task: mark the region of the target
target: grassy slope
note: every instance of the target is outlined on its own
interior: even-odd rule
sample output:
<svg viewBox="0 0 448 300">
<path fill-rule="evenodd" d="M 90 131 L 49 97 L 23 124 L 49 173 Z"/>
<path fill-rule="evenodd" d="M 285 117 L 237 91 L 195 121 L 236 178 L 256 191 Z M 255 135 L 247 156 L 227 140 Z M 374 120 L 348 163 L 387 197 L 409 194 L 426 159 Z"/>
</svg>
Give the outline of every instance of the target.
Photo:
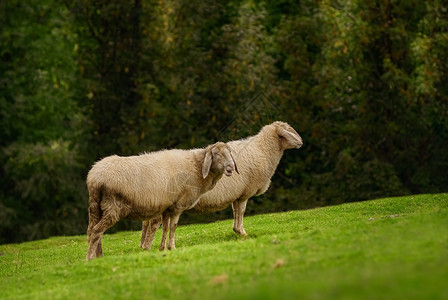
<svg viewBox="0 0 448 300">
<path fill-rule="evenodd" d="M 87 247 L 85 236 L 60 237 L 14 245 L 0 245 L 0 298 L 25 298 L 52 299 L 79 298 L 106 299 L 112 298 L 185 299 L 277 299 L 281 298 L 302 299 L 340 298 L 347 299 L 448 299 L 448 193 L 384 199 L 302 211 L 262 215 L 245 218 L 246 238 L 237 237 L 232 231 L 232 221 L 226 221 L 203 225 L 182 226 L 177 229 L 177 250 L 163 253 L 155 249 L 144 251 L 139 249 L 139 232 L 125 232 L 105 236 L 103 241 L 104 258 L 85 263 Z M 161 241 L 159 230 L 154 245 Z"/>
</svg>

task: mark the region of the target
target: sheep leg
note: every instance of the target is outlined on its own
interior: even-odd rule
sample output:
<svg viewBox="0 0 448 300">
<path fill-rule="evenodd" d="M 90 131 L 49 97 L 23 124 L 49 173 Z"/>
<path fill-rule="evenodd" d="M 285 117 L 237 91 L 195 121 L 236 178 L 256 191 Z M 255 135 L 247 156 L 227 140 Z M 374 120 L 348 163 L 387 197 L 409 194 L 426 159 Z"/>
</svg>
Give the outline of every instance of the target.
<svg viewBox="0 0 448 300">
<path fill-rule="evenodd" d="M 162 251 L 166 250 L 166 241 L 168 232 L 170 225 L 170 214 L 166 213 L 163 213 L 162 218 L 162 238 L 160 246 L 159 245 L 159 250 Z"/>
<path fill-rule="evenodd" d="M 90 243 L 91 237 L 92 228 L 99 222 L 100 218 L 97 216 L 90 214 L 89 215 L 89 224 L 87 230 L 87 239 L 88 243 Z"/>
<path fill-rule="evenodd" d="M 237 232 L 237 228 L 238 226 L 237 222 L 238 218 L 238 213 L 239 203 L 238 201 L 234 201 L 232 204 L 233 216 L 234 216 L 233 229 L 234 232 Z"/>
<path fill-rule="evenodd" d="M 168 247 L 169 250 L 174 250 L 176 249 L 175 244 L 175 231 L 177 227 L 181 212 L 177 212 L 171 217 L 170 226 L 170 231 Z"/>
<path fill-rule="evenodd" d="M 118 222 L 119 218 L 115 217 L 111 214 L 105 214 L 100 220 L 91 230 L 90 235 L 89 247 L 86 259 L 90 260 L 96 257 L 102 257 L 102 236 L 104 232 Z"/>
<path fill-rule="evenodd" d="M 232 203 L 232 207 L 234 215 L 234 223 L 233 228 L 234 232 L 243 236 L 247 235 L 243 227 L 243 218 L 247 203 L 248 199 L 246 199 L 242 201 L 236 201 Z"/>
<path fill-rule="evenodd" d="M 148 250 L 151 248 L 154 238 L 156 232 L 162 223 L 162 216 L 160 216 L 147 221 L 143 222 L 143 226 L 144 226 L 146 222 L 146 228 L 143 228 L 144 232 L 142 230 L 142 236 L 141 243 L 140 247 L 143 249 Z"/>
<path fill-rule="evenodd" d="M 140 246 L 144 250 L 143 245 L 145 241 L 147 230 L 149 229 L 150 223 L 149 225 L 149 220 L 144 220 L 142 223 L 142 230 Z"/>
<path fill-rule="evenodd" d="M 102 244 L 102 239 L 103 235 L 101 235 L 99 241 L 99 247 L 96 248 L 96 252 L 95 256 L 98 257 L 103 257 Z"/>
<path fill-rule="evenodd" d="M 89 192 L 89 210 L 88 208 L 89 216 L 89 222 L 87 230 L 87 239 L 89 244 L 90 242 L 90 238 L 92 229 L 99 221 L 101 219 L 102 213 L 99 202 L 101 201 L 101 197 L 100 192 L 96 189 L 90 189 Z"/>
</svg>

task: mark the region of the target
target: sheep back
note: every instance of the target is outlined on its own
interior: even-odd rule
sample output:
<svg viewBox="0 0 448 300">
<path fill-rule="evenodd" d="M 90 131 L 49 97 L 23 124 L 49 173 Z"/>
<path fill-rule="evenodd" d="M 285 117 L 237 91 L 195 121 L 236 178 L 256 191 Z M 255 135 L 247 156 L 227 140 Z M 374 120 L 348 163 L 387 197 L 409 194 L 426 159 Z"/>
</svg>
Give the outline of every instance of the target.
<svg viewBox="0 0 448 300">
<path fill-rule="evenodd" d="M 198 150 L 191 150 L 193 155 L 185 150 L 165 150 L 156 152 L 148 153 L 136 156 L 122 157 L 115 155 L 107 157 L 94 164 L 87 177 L 87 184 L 89 192 L 94 189 L 102 189 L 106 190 L 110 193 L 119 193 L 121 197 L 134 206 L 144 209 L 153 209 L 159 207 L 164 204 L 168 206 L 175 202 L 179 195 L 189 182 L 194 183 L 201 173 L 199 169 L 194 154 L 198 155 Z"/>
</svg>

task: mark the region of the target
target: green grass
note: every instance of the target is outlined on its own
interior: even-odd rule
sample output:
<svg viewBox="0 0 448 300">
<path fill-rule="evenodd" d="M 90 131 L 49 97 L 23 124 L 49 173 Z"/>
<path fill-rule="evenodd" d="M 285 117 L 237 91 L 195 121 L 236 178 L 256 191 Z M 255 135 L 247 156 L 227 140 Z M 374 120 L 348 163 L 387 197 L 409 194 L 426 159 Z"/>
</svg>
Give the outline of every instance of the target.
<svg viewBox="0 0 448 300">
<path fill-rule="evenodd" d="M 159 252 L 160 230 L 157 234 L 152 250 L 144 251 L 139 248 L 140 232 L 124 232 L 103 236 L 104 257 L 86 262 L 87 243 L 85 236 L 57 237 L 38 241 L 0 246 L 0 298 L 69 299 L 241 299 L 448 299 L 448 194 L 437 194 L 382 199 L 302 211 L 261 215 L 245 218 L 245 228 L 249 235 L 243 239 L 232 232 L 232 220 L 209 224 L 182 226 L 177 229 L 176 251 Z"/>
</svg>

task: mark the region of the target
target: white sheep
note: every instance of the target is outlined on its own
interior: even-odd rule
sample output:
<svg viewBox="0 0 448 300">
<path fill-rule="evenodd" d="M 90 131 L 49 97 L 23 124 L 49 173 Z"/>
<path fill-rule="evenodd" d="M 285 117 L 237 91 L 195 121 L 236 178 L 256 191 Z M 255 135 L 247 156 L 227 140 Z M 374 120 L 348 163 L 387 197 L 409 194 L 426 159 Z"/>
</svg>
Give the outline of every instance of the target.
<svg viewBox="0 0 448 300">
<path fill-rule="evenodd" d="M 228 142 L 228 144 L 232 149 L 237 162 L 241 175 L 225 178 L 219 181 L 215 187 L 210 191 L 201 196 L 196 205 L 188 211 L 199 213 L 212 212 L 221 210 L 232 204 L 234 217 L 233 230 L 237 233 L 244 236 L 246 235 L 243 225 L 243 217 L 248 199 L 253 196 L 257 196 L 266 192 L 270 185 L 272 177 L 283 155 L 284 150 L 294 148 L 300 148 L 303 144 L 302 138 L 299 135 L 290 125 L 284 122 L 277 121 L 262 128 L 258 134 L 244 139 Z M 150 249 L 152 244 L 155 233 L 162 222 L 162 218 L 158 217 L 151 220 L 144 221 L 142 225 L 142 237 L 140 246 L 144 249 Z"/>
<path fill-rule="evenodd" d="M 120 157 L 115 155 L 107 157 L 94 164 L 88 175 L 86 180 L 89 193 L 89 223 L 87 231 L 89 245 L 87 260 L 102 256 L 102 234 L 122 218 L 145 220 L 156 217 L 167 211 L 166 215 L 170 216 L 171 224 L 165 223 L 163 242 L 165 247 L 168 227 L 170 231 L 169 244 L 170 249 L 174 249 L 174 234 L 180 214 L 195 205 L 201 195 L 213 188 L 223 174 L 230 177 L 233 171 L 238 171 L 229 146 L 221 141 L 204 149 L 180 150 L 175 149 L 148 153 L 136 156 Z"/>
</svg>

